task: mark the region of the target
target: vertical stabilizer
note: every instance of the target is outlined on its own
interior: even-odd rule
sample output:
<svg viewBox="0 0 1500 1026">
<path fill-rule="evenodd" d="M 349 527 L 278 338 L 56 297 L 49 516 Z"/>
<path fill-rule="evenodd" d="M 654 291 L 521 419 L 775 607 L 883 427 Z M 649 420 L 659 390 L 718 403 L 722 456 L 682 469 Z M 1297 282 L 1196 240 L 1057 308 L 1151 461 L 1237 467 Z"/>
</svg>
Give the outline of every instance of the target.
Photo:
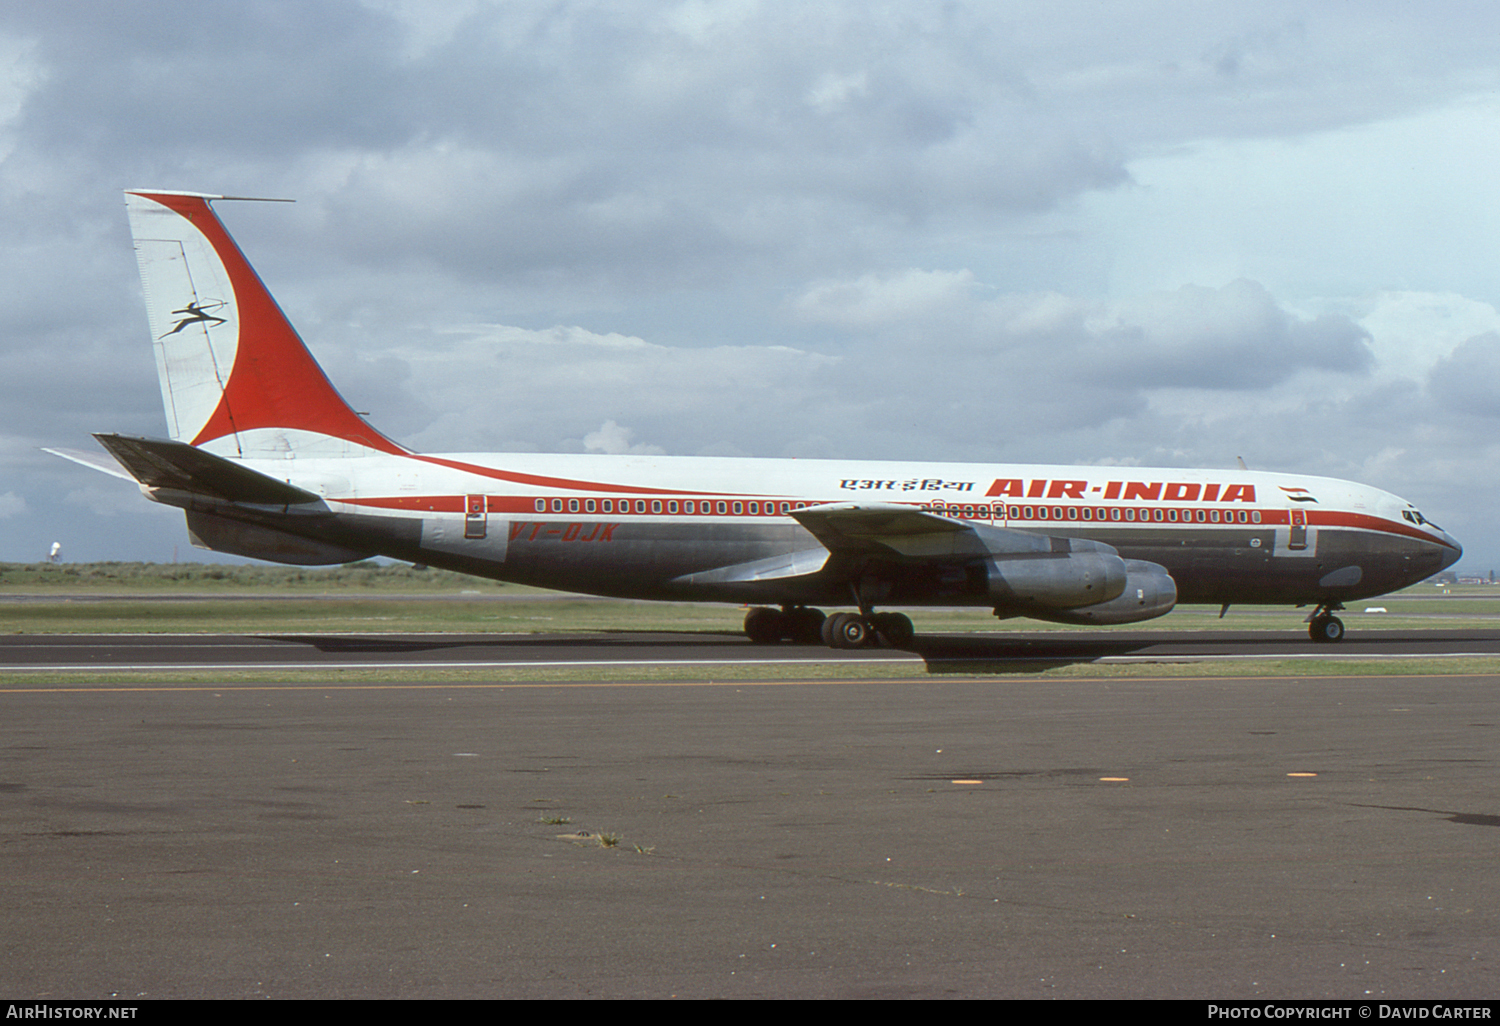
<svg viewBox="0 0 1500 1026">
<path fill-rule="evenodd" d="M 208 204 L 218 196 L 181 192 L 127 191 L 126 202 L 144 289 L 170 437 L 227 456 L 275 457 L 359 455 L 373 451 L 392 453 L 404 451 L 364 422 L 338 394 Z"/>
</svg>

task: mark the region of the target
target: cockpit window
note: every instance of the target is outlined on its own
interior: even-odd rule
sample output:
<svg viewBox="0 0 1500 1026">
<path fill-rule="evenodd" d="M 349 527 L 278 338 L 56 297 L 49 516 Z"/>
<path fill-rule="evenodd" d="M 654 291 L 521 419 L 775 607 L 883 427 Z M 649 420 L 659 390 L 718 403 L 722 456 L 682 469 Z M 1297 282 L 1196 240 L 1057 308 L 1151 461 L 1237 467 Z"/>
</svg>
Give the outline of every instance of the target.
<svg viewBox="0 0 1500 1026">
<path fill-rule="evenodd" d="M 1411 522 L 1420 526 L 1424 525 L 1439 531 L 1443 530 L 1439 526 L 1424 517 L 1419 511 L 1413 509 L 1402 511 L 1403 518 Z"/>
</svg>

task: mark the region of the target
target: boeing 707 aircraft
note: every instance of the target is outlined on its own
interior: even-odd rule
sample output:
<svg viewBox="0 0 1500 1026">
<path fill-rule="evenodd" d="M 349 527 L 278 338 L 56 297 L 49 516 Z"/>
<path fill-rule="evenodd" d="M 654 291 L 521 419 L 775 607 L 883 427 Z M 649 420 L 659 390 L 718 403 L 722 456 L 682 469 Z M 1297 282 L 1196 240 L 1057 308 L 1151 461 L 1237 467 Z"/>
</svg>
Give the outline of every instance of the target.
<svg viewBox="0 0 1500 1026">
<path fill-rule="evenodd" d="M 911 643 L 914 624 L 891 607 L 970 606 L 1064 624 L 1114 625 L 1160 618 L 1179 603 L 1310 605 L 1309 630 L 1314 641 L 1339 641 L 1341 603 L 1399 590 L 1455 563 L 1460 545 L 1406 501 L 1385 491 L 1340 480 L 1269 472 L 821 460 L 525 454 L 419 454 L 376 431 L 340 397 L 213 211 L 210 201 L 233 198 L 186 192 L 128 191 L 126 195 L 166 413 L 167 439 L 95 435 L 125 472 L 97 454 L 52 451 L 136 482 L 148 499 L 183 508 L 194 545 L 289 564 L 333 564 L 380 556 L 506 581 L 603 596 L 751 604 L 744 630 L 752 642 L 819 641 L 838 648 Z M 820 605 L 850 609 L 825 617 Z"/>
</svg>

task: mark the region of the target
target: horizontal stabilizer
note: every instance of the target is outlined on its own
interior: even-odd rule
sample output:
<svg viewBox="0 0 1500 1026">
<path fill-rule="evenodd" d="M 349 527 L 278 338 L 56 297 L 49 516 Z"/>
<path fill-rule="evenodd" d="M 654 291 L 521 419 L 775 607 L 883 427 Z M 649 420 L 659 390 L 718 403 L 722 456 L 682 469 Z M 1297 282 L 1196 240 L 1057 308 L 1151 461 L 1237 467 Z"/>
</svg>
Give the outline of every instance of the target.
<svg viewBox="0 0 1500 1026">
<path fill-rule="evenodd" d="M 142 486 L 165 488 L 241 503 L 267 505 L 288 505 L 320 501 L 320 496 L 182 442 L 96 433 L 95 437 Z"/>
<path fill-rule="evenodd" d="M 109 475 L 135 483 L 135 478 L 121 468 L 119 464 L 96 452 L 68 449 L 44 447 L 44 451 Z"/>
</svg>

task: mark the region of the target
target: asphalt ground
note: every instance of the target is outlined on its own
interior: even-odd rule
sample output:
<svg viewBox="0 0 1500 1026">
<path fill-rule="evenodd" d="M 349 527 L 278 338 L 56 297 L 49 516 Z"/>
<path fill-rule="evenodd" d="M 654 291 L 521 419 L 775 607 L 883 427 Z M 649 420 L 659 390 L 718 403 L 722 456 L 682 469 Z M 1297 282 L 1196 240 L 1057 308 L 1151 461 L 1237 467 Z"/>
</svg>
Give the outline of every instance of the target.
<svg viewBox="0 0 1500 1026">
<path fill-rule="evenodd" d="M 618 631 L 587 634 L 368 634 L 122 634 L 0 635 L 0 672 L 30 670 L 89 672 L 110 669 L 329 669 L 382 668 L 414 673 L 440 668 L 611 666 L 651 667 L 744 664 L 912 663 L 913 672 L 1032 672 L 1051 667 L 1090 663 L 1237 660 L 1282 660 L 1500 657 L 1500 630 L 1486 629 L 1359 631 L 1336 645 L 1313 645 L 1304 631 L 1074 631 L 1031 634 L 991 633 L 919 635 L 907 649 L 832 650 L 819 645 L 752 645 L 739 633 Z"/>
<path fill-rule="evenodd" d="M 1052 679 L 1021 675 L 919 674 L 904 680 L 433 683 L 416 663 L 399 683 L 176 684 L 7 683 L 0 691 L 0 995 L 10 999 L 643 997 L 1468 999 L 1500 994 L 1499 680 L 1496 676 Z"/>
</svg>

